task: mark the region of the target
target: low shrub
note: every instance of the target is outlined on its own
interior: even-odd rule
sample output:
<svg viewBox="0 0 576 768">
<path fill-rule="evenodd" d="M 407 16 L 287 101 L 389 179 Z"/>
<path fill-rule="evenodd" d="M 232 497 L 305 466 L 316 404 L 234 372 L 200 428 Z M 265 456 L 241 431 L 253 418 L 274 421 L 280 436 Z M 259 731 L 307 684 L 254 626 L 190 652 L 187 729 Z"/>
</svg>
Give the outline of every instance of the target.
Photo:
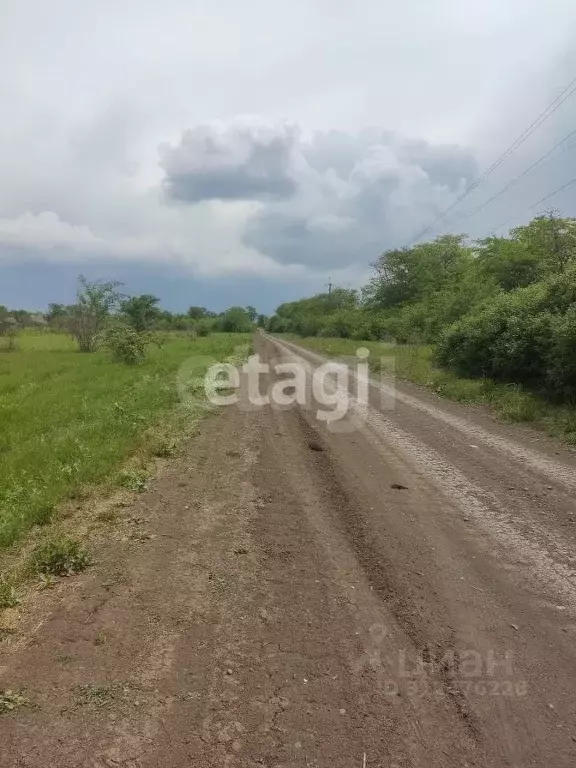
<svg viewBox="0 0 576 768">
<path fill-rule="evenodd" d="M 142 363 L 146 360 L 149 346 L 154 343 L 159 344 L 158 340 L 151 332 L 145 331 L 137 331 L 130 326 L 117 325 L 107 330 L 102 336 L 103 345 L 108 349 L 114 361 L 123 363 L 129 365 L 134 365 Z"/>
<path fill-rule="evenodd" d="M 436 355 L 437 362 L 463 376 L 487 376 L 499 381 L 523 384 L 533 389 L 544 389 L 553 397 L 568 400 L 576 397 L 576 273 L 574 269 L 564 275 L 507 293 L 503 293 L 451 326 L 442 336 L 437 346 Z"/>
<path fill-rule="evenodd" d="M 196 324 L 194 329 L 198 337 L 205 337 L 209 336 L 211 331 L 211 327 L 209 323 L 201 320 Z"/>
</svg>

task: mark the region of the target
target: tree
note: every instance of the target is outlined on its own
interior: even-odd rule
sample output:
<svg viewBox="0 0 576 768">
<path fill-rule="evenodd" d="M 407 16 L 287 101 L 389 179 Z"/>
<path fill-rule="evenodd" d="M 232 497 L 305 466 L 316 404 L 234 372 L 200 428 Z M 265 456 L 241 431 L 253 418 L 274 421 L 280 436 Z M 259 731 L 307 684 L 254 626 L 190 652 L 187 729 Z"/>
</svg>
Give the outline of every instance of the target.
<svg viewBox="0 0 576 768">
<path fill-rule="evenodd" d="M 122 301 L 121 306 L 121 310 L 134 330 L 141 332 L 152 328 L 156 320 L 158 320 L 161 314 L 158 306 L 160 299 L 150 294 L 138 295 Z"/>
<path fill-rule="evenodd" d="M 206 317 L 209 313 L 205 307 L 197 306 L 190 306 L 187 311 L 188 318 L 196 319 L 200 319 Z"/>
<path fill-rule="evenodd" d="M 431 242 L 419 244 L 411 248 L 396 249 L 384 252 L 373 265 L 375 274 L 365 292 L 366 303 L 371 307 L 385 309 L 420 300 L 432 295 L 458 280 L 473 260 L 472 250 L 464 245 L 464 237 L 460 235 L 444 235 Z"/>
<path fill-rule="evenodd" d="M 28 325 L 38 330 L 46 328 L 48 324 L 46 318 L 42 314 L 38 313 L 31 313 L 28 318 Z"/>
<path fill-rule="evenodd" d="M 122 298 L 117 289 L 122 283 L 115 281 L 103 281 L 99 280 L 92 282 L 80 275 L 76 303 L 70 307 L 70 313 L 69 330 L 78 343 L 79 350 L 83 352 L 93 352 L 97 346 L 98 334 L 103 330 L 112 311 L 117 308 Z"/>
<path fill-rule="evenodd" d="M 477 256 L 477 267 L 481 278 L 492 278 L 503 290 L 508 291 L 529 285 L 538 280 L 541 274 L 541 266 L 536 256 L 529 248 L 526 242 L 520 240 L 500 237 L 490 237 L 480 241 Z"/>
<path fill-rule="evenodd" d="M 32 324 L 30 320 L 33 314 L 26 310 L 12 310 L 10 314 L 14 317 L 20 326 L 24 328 L 29 326 Z"/>
<path fill-rule="evenodd" d="M 231 307 L 222 314 L 218 323 L 221 331 L 237 333 L 245 333 L 249 332 L 254 328 L 249 315 L 245 308 L 241 307 Z"/>
<path fill-rule="evenodd" d="M 18 321 L 12 316 L 3 312 L 0 316 L 0 336 L 11 336 L 15 335 L 19 327 Z"/>
<path fill-rule="evenodd" d="M 553 274 L 562 274 L 568 265 L 576 256 L 576 218 L 560 218 L 553 210 L 545 215 L 538 216 L 526 225 L 515 228 L 511 233 L 513 238 L 519 242 L 524 244 L 528 250 L 538 261 L 541 266 L 542 273 Z"/>
<path fill-rule="evenodd" d="M 256 320 L 258 314 L 256 309 L 252 306 L 251 307 L 250 305 L 246 307 L 246 311 L 249 317 L 250 321 L 250 322 L 254 323 Z"/>
<path fill-rule="evenodd" d="M 69 314 L 68 309 L 65 305 L 57 303 L 50 303 L 48 306 L 48 311 L 46 314 L 46 319 L 51 326 L 57 327 L 61 327 L 65 326 L 69 318 Z"/>
</svg>

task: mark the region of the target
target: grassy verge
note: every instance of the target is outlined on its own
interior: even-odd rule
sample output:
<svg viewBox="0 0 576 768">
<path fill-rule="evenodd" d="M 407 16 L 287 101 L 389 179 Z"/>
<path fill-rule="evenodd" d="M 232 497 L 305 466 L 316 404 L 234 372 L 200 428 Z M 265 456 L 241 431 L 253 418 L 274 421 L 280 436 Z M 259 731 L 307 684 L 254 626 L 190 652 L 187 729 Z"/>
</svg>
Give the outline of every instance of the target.
<svg viewBox="0 0 576 768">
<path fill-rule="evenodd" d="M 219 334 L 193 340 L 186 337 L 170 336 L 161 349 L 153 349 L 149 359 L 143 365 L 129 366 L 111 362 L 106 353 L 80 354 L 66 336 L 50 334 L 30 334 L 19 337 L 18 350 L 0 354 L 0 549 L 13 544 L 34 524 L 49 524 L 57 513 L 57 508 L 64 500 L 85 497 L 88 489 L 107 483 L 135 490 L 142 477 L 135 471 L 118 471 L 128 457 L 142 450 L 156 456 L 169 455 L 170 444 L 162 434 L 151 435 L 153 425 L 173 421 L 185 393 L 187 429 L 205 407 L 202 396 L 202 376 L 210 364 L 248 351 L 249 335 Z"/>
<path fill-rule="evenodd" d="M 507 421 L 518 422 L 528 422 L 552 436 L 557 437 L 572 445 L 576 445 L 576 407 L 554 405 L 516 385 L 503 385 L 488 379 L 471 379 L 461 378 L 450 372 L 435 367 L 432 360 L 432 347 L 420 345 L 396 345 L 379 342 L 362 342 L 349 339 L 331 338 L 305 338 L 290 337 L 292 341 L 319 353 L 332 357 L 352 357 L 360 346 L 370 349 L 369 365 L 375 372 L 385 371 L 394 375 L 399 379 L 413 382 L 427 387 L 444 397 L 460 402 L 485 404 L 491 406 L 499 417 Z"/>
</svg>

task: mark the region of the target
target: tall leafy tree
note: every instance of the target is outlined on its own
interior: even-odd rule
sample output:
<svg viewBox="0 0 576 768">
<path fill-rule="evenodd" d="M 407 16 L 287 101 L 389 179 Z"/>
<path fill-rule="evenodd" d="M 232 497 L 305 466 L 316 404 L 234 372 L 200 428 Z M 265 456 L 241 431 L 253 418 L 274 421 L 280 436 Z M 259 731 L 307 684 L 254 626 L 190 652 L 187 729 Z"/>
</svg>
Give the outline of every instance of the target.
<svg viewBox="0 0 576 768">
<path fill-rule="evenodd" d="M 69 329 L 76 341 L 81 352 L 93 352 L 96 348 L 99 334 L 105 327 L 110 315 L 120 304 L 122 296 L 117 289 L 123 284 L 117 281 L 88 281 L 84 276 L 80 275 L 76 303 L 70 307 L 70 318 Z"/>
<path fill-rule="evenodd" d="M 143 294 L 143 295 L 131 297 L 121 302 L 121 310 L 131 326 L 139 332 L 151 329 L 161 314 L 161 312 L 158 306 L 160 299 L 150 294 Z"/>
</svg>

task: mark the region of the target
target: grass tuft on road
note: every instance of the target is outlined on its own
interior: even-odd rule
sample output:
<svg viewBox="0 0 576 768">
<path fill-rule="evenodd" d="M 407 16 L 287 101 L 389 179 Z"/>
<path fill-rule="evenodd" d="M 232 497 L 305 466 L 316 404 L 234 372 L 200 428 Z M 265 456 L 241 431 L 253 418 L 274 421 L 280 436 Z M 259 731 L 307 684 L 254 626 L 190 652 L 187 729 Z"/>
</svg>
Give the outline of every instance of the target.
<svg viewBox="0 0 576 768">
<path fill-rule="evenodd" d="M 427 387 L 442 396 L 458 402 L 489 405 L 499 417 L 506 421 L 530 423 L 535 427 L 572 445 L 576 445 L 576 407 L 568 405 L 555 405 L 517 385 L 497 383 L 489 379 L 476 379 L 460 378 L 456 374 L 436 367 L 433 361 L 433 347 L 423 345 L 396 345 L 389 343 L 336 338 L 301 338 L 285 337 L 308 349 L 330 357 L 355 357 L 357 348 L 364 347 L 370 350 L 369 366 L 376 373 L 381 372 Z"/>
<path fill-rule="evenodd" d="M 26 698 L 19 691 L 3 690 L 0 689 L 0 715 L 12 712 L 28 703 Z"/>
<path fill-rule="evenodd" d="M 80 542 L 69 537 L 58 537 L 49 539 L 39 544 L 32 553 L 30 560 L 32 570 L 40 574 L 55 576 L 68 576 L 85 570 L 92 562 L 90 555 Z"/>
<path fill-rule="evenodd" d="M 4 580 L 4 577 L 0 575 L 0 611 L 5 610 L 3 609 L 16 607 L 21 602 L 17 595 L 14 585 L 9 582 Z"/>
<path fill-rule="evenodd" d="M 209 365 L 229 358 L 240 349 L 247 350 L 250 336 L 246 334 L 217 334 L 193 340 L 186 336 L 169 335 L 161 348 L 152 348 L 149 359 L 135 367 L 113 362 L 105 352 L 86 354 L 78 353 L 71 339 L 61 334 L 25 334 L 20 335 L 18 350 L 0 355 L 0 548 L 10 546 L 34 525 L 48 524 L 56 518 L 58 505 L 66 499 L 85 499 L 89 490 L 113 479 L 128 457 L 142 450 L 158 453 L 158 438 L 150 433 L 151 428 L 174 417 L 177 405 L 186 400 L 186 416 L 181 418 L 183 429 L 206 408 L 203 393 L 203 376 Z M 128 478 L 120 474 L 120 483 L 136 481 L 134 473 Z"/>
</svg>

